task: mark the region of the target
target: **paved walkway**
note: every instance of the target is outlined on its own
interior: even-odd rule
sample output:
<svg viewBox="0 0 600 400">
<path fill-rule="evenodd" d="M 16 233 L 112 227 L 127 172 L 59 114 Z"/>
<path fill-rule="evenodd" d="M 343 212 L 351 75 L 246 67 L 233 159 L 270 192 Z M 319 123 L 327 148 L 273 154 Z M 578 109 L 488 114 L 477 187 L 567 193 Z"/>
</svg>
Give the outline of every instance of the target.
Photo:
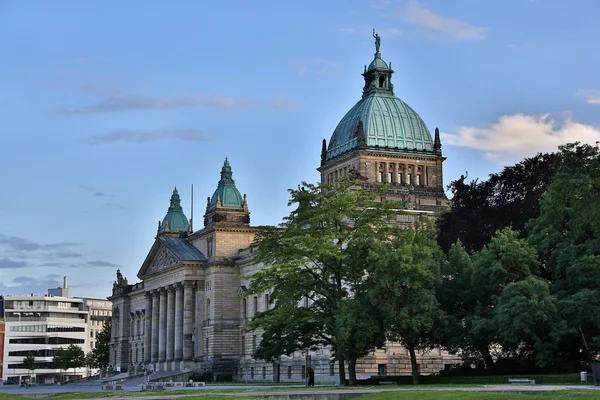
<svg viewBox="0 0 600 400">
<path fill-rule="evenodd" d="M 237 385 L 225 386 L 215 386 L 211 386 L 192 388 L 173 388 L 167 389 L 165 395 L 150 395 L 144 396 L 142 392 L 134 399 L 151 400 L 161 400 L 179 398 L 196 395 L 199 391 L 229 389 L 247 390 L 235 393 L 223 392 L 222 395 L 249 396 L 255 397 L 270 396 L 292 396 L 313 395 L 340 394 L 364 394 L 377 393 L 385 391 L 418 391 L 422 390 L 431 391 L 460 391 L 483 392 L 520 393 L 530 393 L 563 390 L 600 390 L 600 387 L 579 385 L 494 385 L 470 387 L 429 387 L 425 386 L 413 387 L 395 387 L 360 389 L 342 389 L 332 388 L 328 389 L 316 387 L 309 389 L 297 386 L 290 386 L 289 390 L 276 392 L 265 390 L 275 388 L 282 389 L 286 386 L 241 386 Z M 40 397 L 47 395 L 62 393 L 87 392 L 110 392 L 115 394 L 120 392 L 102 391 L 101 386 L 83 385 L 43 386 L 33 386 L 28 389 L 18 386 L 6 385 L 0 387 L 0 394 L 16 394 Z M 178 394 L 166 395 L 171 390 L 189 390 L 190 394 Z M 136 387 L 126 386 L 124 392 L 141 391 L 141 385 Z M 132 397 L 111 397 L 110 400 L 131 400 Z M 101 397 L 89 400 L 98 400 L 107 399 Z M 212 394 L 221 394 L 216 391 Z"/>
</svg>

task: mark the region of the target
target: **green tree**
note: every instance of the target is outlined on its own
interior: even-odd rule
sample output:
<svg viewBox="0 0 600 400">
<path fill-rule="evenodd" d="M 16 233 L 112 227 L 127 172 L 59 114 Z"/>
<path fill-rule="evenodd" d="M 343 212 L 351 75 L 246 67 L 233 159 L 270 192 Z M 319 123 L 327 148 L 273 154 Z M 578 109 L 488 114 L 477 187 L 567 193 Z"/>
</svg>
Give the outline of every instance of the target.
<svg viewBox="0 0 600 400">
<path fill-rule="evenodd" d="M 34 355 L 32 352 L 28 352 L 26 357 L 23 360 L 23 366 L 33 374 L 36 368 L 36 360 Z"/>
<path fill-rule="evenodd" d="M 537 249 L 544 269 L 548 271 L 551 278 L 551 293 L 556 296 L 558 312 L 567 325 L 569 330 L 560 342 L 560 347 L 557 353 L 562 359 L 562 365 L 569 365 L 569 368 L 579 370 L 581 363 L 585 364 L 600 354 L 600 286 L 600 206 L 600 150 L 598 146 L 576 143 L 572 143 L 560 147 L 561 164 L 558 173 L 542 198 L 540 216 L 528 225 L 529 240 Z"/>
<path fill-rule="evenodd" d="M 73 374 L 76 375 L 76 369 L 85 366 L 85 354 L 84 350 L 80 347 L 74 344 L 70 344 L 66 350 L 68 360 L 67 364 L 69 368 L 73 368 Z"/>
<path fill-rule="evenodd" d="M 514 358 L 521 360 L 531 359 L 537 367 L 545 367 L 554 360 L 557 349 L 556 345 L 562 337 L 566 328 L 563 322 L 559 320 L 556 304 L 556 298 L 550 294 L 549 284 L 541 278 L 530 276 L 525 279 L 517 282 L 508 284 L 503 290 L 501 296 L 497 299 L 494 317 L 494 324 L 497 328 L 499 337 L 505 353 L 509 353 Z"/>
<path fill-rule="evenodd" d="M 69 355 L 67 350 L 61 347 L 61 348 L 57 349 L 56 353 L 53 358 L 53 363 L 59 368 L 62 378 L 62 372 L 67 370 L 70 366 L 70 360 Z M 61 378 L 61 381 L 65 379 Z"/>
<path fill-rule="evenodd" d="M 461 349 L 465 355 L 478 354 L 487 369 L 494 366 L 494 358 L 491 352 L 492 345 L 500 345 L 502 341 L 496 315 L 499 299 L 508 285 L 522 281 L 539 274 L 539 263 L 535 249 L 524 240 L 519 238 L 519 233 L 509 228 L 497 232 L 490 242 L 480 251 L 469 255 L 459 242 L 452 247 L 448 255 L 448 262 L 444 269 L 442 284 L 438 292 L 438 299 L 449 318 L 452 327 L 446 334 L 445 341 L 450 349 Z"/>
<path fill-rule="evenodd" d="M 440 318 L 440 311 L 436 297 L 436 287 L 440 277 L 440 266 L 445 258 L 436 241 L 436 231 L 434 225 L 425 221 L 418 221 L 413 229 L 395 228 L 385 240 L 373 241 L 369 258 L 369 279 L 374 283 L 370 292 L 372 300 L 385 316 L 385 329 L 390 338 L 402 342 L 409 351 L 411 360 L 413 383 L 419 384 L 419 373 L 416 355 L 416 349 L 430 347 L 434 336 L 432 331 L 436 320 Z"/>
<path fill-rule="evenodd" d="M 331 345 L 338 361 L 341 385 L 345 384 L 345 359 L 353 366 L 357 355 L 370 351 L 378 344 L 376 340 L 354 339 L 350 335 L 362 335 L 367 332 L 361 330 L 350 332 L 342 328 L 339 318 L 349 321 L 356 317 L 355 305 L 349 305 L 363 290 L 365 272 L 368 268 L 368 262 L 364 256 L 367 242 L 385 237 L 387 229 L 386 221 L 394 214 L 399 204 L 386 201 L 376 202 L 380 188 L 371 191 L 363 190 L 352 180 L 340 179 L 333 185 L 315 185 L 304 183 L 302 188 L 290 191 L 291 198 L 289 205 L 298 206 L 278 227 L 259 227 L 256 234 L 255 247 L 255 260 L 269 266 L 253 275 L 247 295 L 261 294 L 269 291 L 275 305 L 269 312 L 257 315 L 248 325 L 248 329 L 265 330 L 263 338 L 272 339 L 276 332 L 273 328 L 282 326 L 290 320 L 290 314 L 301 317 L 285 335 L 277 339 L 276 350 L 289 352 L 321 344 Z M 309 306 L 298 314 L 288 312 L 306 298 L 310 300 Z M 350 382 L 355 382 L 355 373 L 350 368 Z M 261 354 L 265 354 L 261 343 Z"/>
<path fill-rule="evenodd" d="M 96 362 L 92 351 L 89 352 L 85 354 L 85 366 L 88 368 L 96 368 Z"/>
<path fill-rule="evenodd" d="M 106 320 L 103 325 L 102 330 L 98 334 L 96 338 L 96 342 L 95 347 L 91 352 L 91 365 L 98 368 L 102 369 L 106 369 L 110 363 L 110 352 L 111 330 L 111 320 Z"/>
<path fill-rule="evenodd" d="M 452 245 L 459 240 L 468 252 L 479 251 L 489 242 L 496 231 L 509 227 L 522 233 L 526 224 L 530 219 L 539 217 L 540 199 L 555 176 L 558 166 L 560 154 L 541 154 L 528 158 L 512 166 L 507 166 L 499 173 L 491 174 L 488 180 L 467 182 L 467 177 L 463 175 L 460 179 L 451 182 L 449 188 L 453 195 L 451 206 L 447 212 L 441 215 L 437 222 L 439 230 L 438 242 L 446 254 Z"/>
</svg>

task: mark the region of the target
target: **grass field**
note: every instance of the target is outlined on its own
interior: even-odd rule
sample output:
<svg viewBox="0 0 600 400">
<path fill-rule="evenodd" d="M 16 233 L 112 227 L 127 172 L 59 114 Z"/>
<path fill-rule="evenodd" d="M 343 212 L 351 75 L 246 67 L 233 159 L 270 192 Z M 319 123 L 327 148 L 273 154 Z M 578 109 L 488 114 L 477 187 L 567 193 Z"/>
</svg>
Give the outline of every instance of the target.
<svg viewBox="0 0 600 400">
<path fill-rule="evenodd" d="M 551 400 L 555 399 L 596 400 L 600 398 L 600 391 L 590 390 L 563 390 L 543 393 L 521 394 L 478 392 L 425 390 L 404 390 L 398 391 L 390 390 L 380 393 L 375 393 L 353 398 L 353 400 L 410 400 L 414 399 L 425 400 L 452 400 L 456 399 L 465 400 Z M 184 394 L 186 397 L 179 397 L 186 400 L 253 400 L 252 396 L 236 396 L 235 392 L 226 392 L 218 391 L 223 394 L 218 394 L 214 391 L 191 394 L 190 392 L 172 392 L 159 391 L 155 392 L 99 393 L 73 393 L 56 395 L 47 398 L 53 400 L 69 400 L 95 398 L 128 397 L 135 398 L 150 396 L 164 396 L 169 399 L 178 394 Z M 0 400 L 23 400 L 25 397 L 14 395 L 0 395 Z"/>
</svg>

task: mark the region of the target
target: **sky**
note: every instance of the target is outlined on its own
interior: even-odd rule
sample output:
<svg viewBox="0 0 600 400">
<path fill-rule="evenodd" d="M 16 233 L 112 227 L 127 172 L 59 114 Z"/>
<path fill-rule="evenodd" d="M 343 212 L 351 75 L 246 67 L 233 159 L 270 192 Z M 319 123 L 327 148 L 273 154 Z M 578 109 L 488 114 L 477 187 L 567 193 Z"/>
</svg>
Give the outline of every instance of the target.
<svg viewBox="0 0 600 400">
<path fill-rule="evenodd" d="M 252 225 L 278 224 L 289 211 L 287 190 L 303 181 L 317 182 L 322 138 L 329 140 L 339 120 L 361 98 L 363 66 L 374 58 L 373 28 L 380 34 L 382 59 L 393 64 L 395 93 L 417 111 L 432 132 L 438 126 L 442 134 L 445 185 L 468 171 L 469 178 L 483 178 L 538 152 L 555 151 L 558 145 L 576 141 L 594 143 L 600 140 L 600 54 L 598 50 L 600 3 L 596 0 L 425 0 L 231 1 L 162 0 L 44 1 L 0 0 L 0 175 L 3 189 L 0 195 L 0 294 L 44 293 L 68 276 L 70 295 L 103 298 L 110 295 L 117 267 L 131 283 L 139 280 L 135 277 L 156 237 L 157 222 L 165 216 L 172 190 L 176 185 L 189 218 L 191 184 L 194 188 L 195 230 L 200 228 L 207 197 L 215 191 L 224 159 L 228 157 L 238 189 L 247 195 Z"/>
</svg>

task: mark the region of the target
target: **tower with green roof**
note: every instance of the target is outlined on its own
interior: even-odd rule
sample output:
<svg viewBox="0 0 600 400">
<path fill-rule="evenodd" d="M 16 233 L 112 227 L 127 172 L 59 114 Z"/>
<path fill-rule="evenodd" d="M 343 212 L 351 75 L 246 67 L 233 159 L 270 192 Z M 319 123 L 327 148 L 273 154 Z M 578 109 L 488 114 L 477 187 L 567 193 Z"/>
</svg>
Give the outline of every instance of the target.
<svg viewBox="0 0 600 400">
<path fill-rule="evenodd" d="M 176 187 L 175 187 L 172 193 L 169 207 L 167 213 L 161 223 L 159 220 L 158 235 L 167 234 L 174 234 L 178 235 L 185 232 L 189 232 L 190 228 L 189 222 L 183 211 L 179 194 Z"/>
<path fill-rule="evenodd" d="M 390 189 L 386 197 L 407 202 L 408 208 L 417 211 L 432 212 L 448 203 L 443 189 L 442 168 L 443 159 L 439 131 L 436 127 L 434 138 L 420 115 L 405 102 L 396 96 L 392 76 L 394 72 L 391 65 L 382 60 L 380 49 L 380 36 L 374 33 L 376 50 L 374 58 L 362 74 L 364 81 L 361 99 L 349 110 L 336 127 L 328 143 L 323 138 L 320 171 L 322 183 L 331 183 L 340 177 L 347 176 L 358 177 L 367 189 L 369 183 L 380 182 L 390 184 Z"/>
<path fill-rule="evenodd" d="M 227 157 L 221 170 L 221 177 L 218 183 L 217 187 L 212 196 L 207 199 L 207 206 L 204 218 L 204 226 L 208 227 L 216 225 L 223 226 L 249 226 L 250 222 L 250 215 L 245 194 L 242 196 L 237 188 L 233 179 L 231 167 Z"/>
</svg>

